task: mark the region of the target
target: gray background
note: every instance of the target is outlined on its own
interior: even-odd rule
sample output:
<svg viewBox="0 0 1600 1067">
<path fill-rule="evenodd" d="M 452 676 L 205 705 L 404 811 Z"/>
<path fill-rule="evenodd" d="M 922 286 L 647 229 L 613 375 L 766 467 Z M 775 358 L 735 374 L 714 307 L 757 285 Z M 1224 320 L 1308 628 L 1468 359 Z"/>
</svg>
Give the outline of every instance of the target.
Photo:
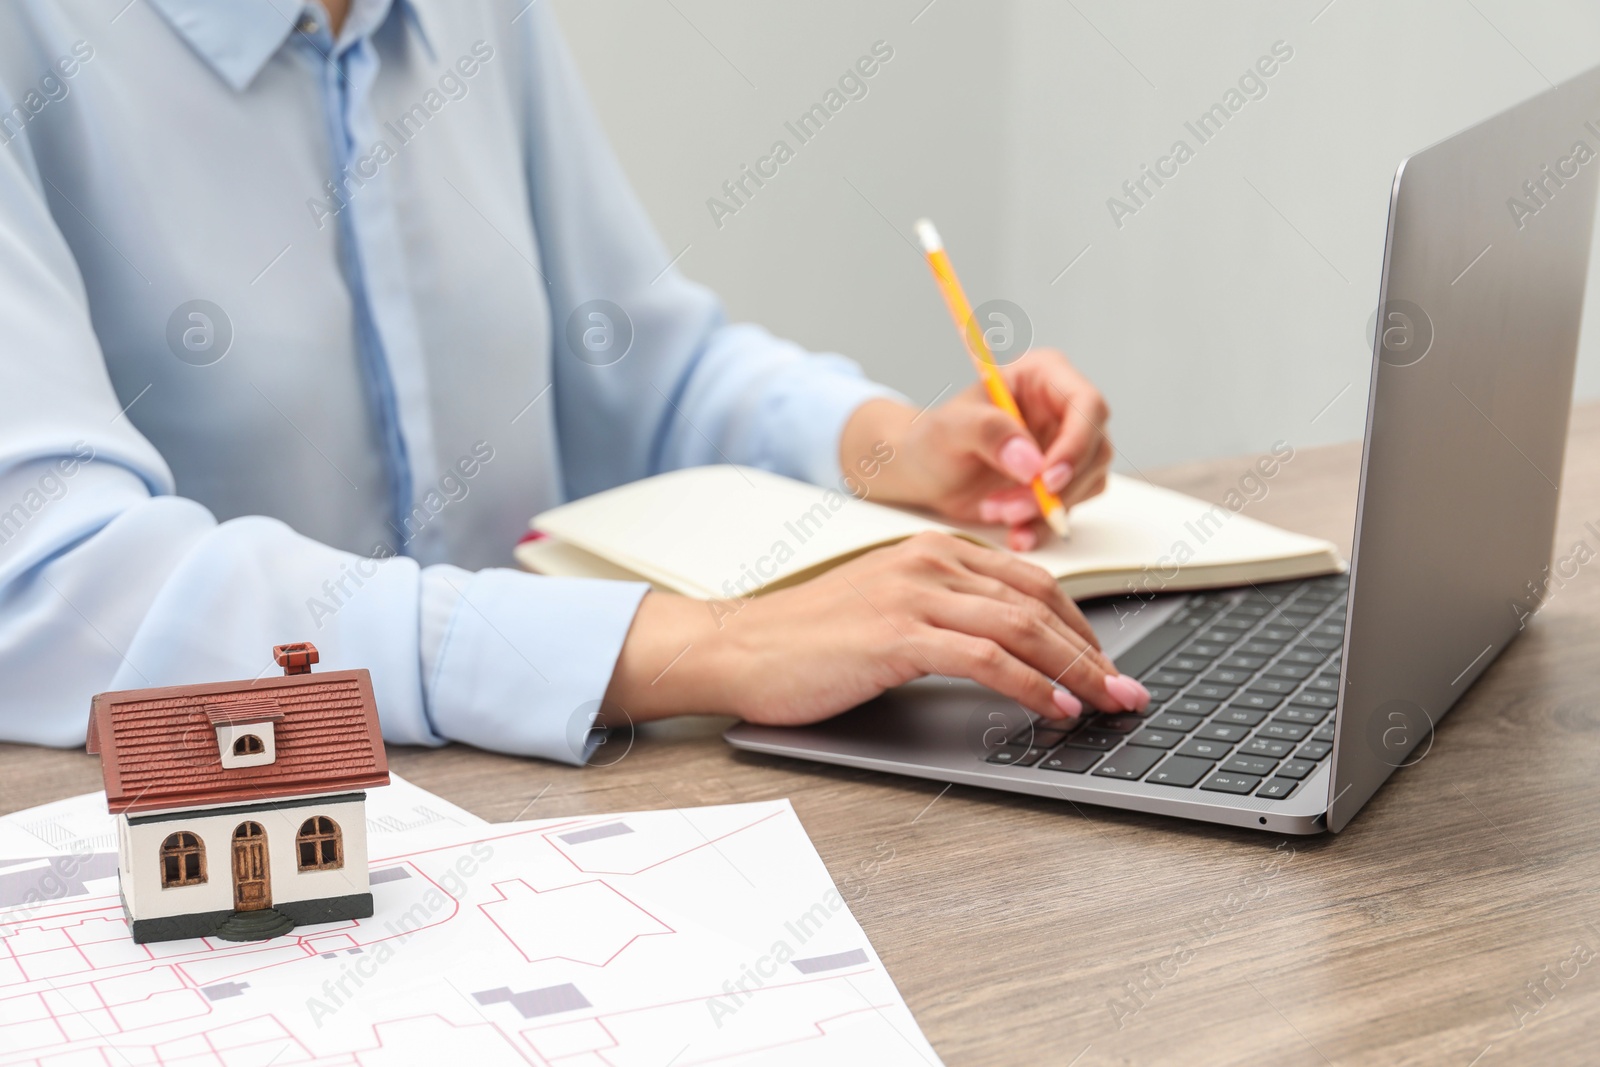
<svg viewBox="0 0 1600 1067">
<path fill-rule="evenodd" d="M 1396 163 L 1410 153 L 1600 61 L 1600 6 L 1586 0 L 1220 0 L 1207 3 L 1144 0 L 556 0 L 557 12 L 621 159 L 682 271 L 720 291 L 734 319 L 758 321 L 815 349 L 842 351 L 922 404 L 973 376 L 910 236 L 912 220 L 926 213 L 938 223 L 974 303 L 1002 297 L 1026 309 L 1037 343 L 1061 346 L 1109 395 L 1122 469 L 1266 449 L 1279 438 L 1297 447 L 1361 436 L 1388 195 Z M 895 55 L 808 145 L 784 129 L 880 39 Z M 1295 53 L 1207 145 L 1186 128 L 1280 40 Z M 705 202 L 782 137 L 796 157 L 719 228 Z M 1118 229 L 1105 202 L 1182 136 L 1197 153 Z M 1581 346 L 1578 394 L 1600 397 L 1600 338 L 1591 319 Z"/>
</svg>

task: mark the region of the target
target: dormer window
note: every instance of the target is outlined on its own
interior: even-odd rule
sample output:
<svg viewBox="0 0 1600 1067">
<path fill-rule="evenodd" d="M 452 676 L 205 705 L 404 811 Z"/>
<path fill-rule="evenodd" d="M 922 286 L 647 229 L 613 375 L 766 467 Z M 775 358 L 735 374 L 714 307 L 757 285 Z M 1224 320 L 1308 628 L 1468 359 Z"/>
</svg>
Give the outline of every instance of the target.
<svg viewBox="0 0 1600 1067">
<path fill-rule="evenodd" d="M 272 695 L 231 694 L 207 706 L 206 714 L 216 732 L 220 760 L 223 767 L 230 769 L 254 767 L 273 763 L 276 759 L 275 724 L 284 718 L 276 700 Z"/>
</svg>

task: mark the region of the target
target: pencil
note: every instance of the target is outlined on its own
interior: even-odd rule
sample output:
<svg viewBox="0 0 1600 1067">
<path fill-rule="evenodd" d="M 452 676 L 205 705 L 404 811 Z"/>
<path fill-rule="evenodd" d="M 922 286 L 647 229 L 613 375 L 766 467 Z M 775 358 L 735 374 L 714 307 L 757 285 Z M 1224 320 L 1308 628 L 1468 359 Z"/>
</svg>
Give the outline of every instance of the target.
<svg viewBox="0 0 1600 1067">
<path fill-rule="evenodd" d="M 1015 420 L 1024 433 L 1029 432 L 1019 408 L 1004 381 L 933 223 L 926 218 L 916 221 L 914 227 L 927 261 L 957 329 L 961 335 L 992 402 Z M 1066 510 L 1060 499 L 1045 486 L 1041 473 L 1033 478 L 1031 487 L 1046 523 L 1059 536 L 1065 538 L 1069 532 Z"/>
</svg>

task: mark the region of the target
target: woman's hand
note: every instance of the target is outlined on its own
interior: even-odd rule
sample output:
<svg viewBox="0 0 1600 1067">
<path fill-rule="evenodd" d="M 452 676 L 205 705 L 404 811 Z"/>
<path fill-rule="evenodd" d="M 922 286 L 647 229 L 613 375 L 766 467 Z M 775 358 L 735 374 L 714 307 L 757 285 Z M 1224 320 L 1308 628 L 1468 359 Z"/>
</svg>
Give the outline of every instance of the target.
<svg viewBox="0 0 1600 1067">
<path fill-rule="evenodd" d="M 864 555 L 798 586 L 743 601 L 706 603 L 654 592 L 645 597 L 619 658 L 606 698 L 636 722 L 692 711 L 732 714 L 753 722 L 788 726 L 815 722 L 855 706 L 892 687 L 931 674 L 970 678 L 1048 719 L 1075 721 L 1086 704 L 1103 711 L 1143 710 L 1150 696 L 1137 681 L 1115 673 L 1083 615 L 1045 571 L 1007 554 L 944 535 L 928 533 Z"/>
<path fill-rule="evenodd" d="M 957 520 L 1010 525 L 1008 544 L 1021 552 L 1037 546 L 1048 533 L 1029 485 L 1034 475 L 1042 472 L 1046 486 L 1069 507 L 1103 491 L 1113 451 L 1104 428 L 1110 414 L 1101 393 L 1055 349 L 1033 349 L 1001 371 L 1027 423 L 1026 432 L 990 401 L 981 383 L 975 383 L 940 406 L 921 413 L 891 400 L 874 400 L 860 406 L 841 434 L 841 468 L 850 476 L 868 462 L 876 471 L 866 485 L 873 500 L 926 507 Z M 884 463 L 872 451 L 885 442 L 894 449 L 894 460 Z"/>
</svg>

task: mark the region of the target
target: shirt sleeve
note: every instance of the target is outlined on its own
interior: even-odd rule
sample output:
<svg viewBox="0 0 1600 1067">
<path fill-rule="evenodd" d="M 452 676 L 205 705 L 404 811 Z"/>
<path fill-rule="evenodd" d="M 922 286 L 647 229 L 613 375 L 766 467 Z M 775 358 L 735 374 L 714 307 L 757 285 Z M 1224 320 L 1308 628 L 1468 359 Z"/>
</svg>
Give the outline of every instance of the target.
<svg viewBox="0 0 1600 1067">
<path fill-rule="evenodd" d="M 523 29 L 527 156 L 542 273 L 548 285 L 553 325 L 553 378 L 564 475 L 569 496 L 580 496 L 658 472 L 695 465 L 731 462 L 755 466 L 821 485 L 836 485 L 841 476 L 837 452 L 841 430 L 852 412 L 867 399 L 900 395 L 866 378 L 856 364 L 839 355 L 811 353 L 754 325 L 728 324 L 714 294 L 680 275 L 620 168 L 587 99 L 548 5 L 537 5 L 518 23 Z"/>
<path fill-rule="evenodd" d="M 83 745 L 91 695 L 95 692 L 250 677 L 272 670 L 272 645 L 310 639 L 320 649 L 321 669 L 370 668 L 387 741 L 435 746 L 451 740 L 572 763 L 589 755 L 588 729 L 645 586 L 627 583 L 562 581 L 502 570 L 469 573 L 449 566 L 424 568 L 407 558 L 372 559 L 325 546 L 268 517 L 243 517 L 220 523 L 201 504 L 177 496 L 169 464 L 136 429 L 114 393 L 93 328 L 82 276 L 58 227 L 24 134 L 0 151 L 0 394 L 0 671 L 7 688 L 0 705 L 0 739 L 68 747 Z"/>
</svg>

